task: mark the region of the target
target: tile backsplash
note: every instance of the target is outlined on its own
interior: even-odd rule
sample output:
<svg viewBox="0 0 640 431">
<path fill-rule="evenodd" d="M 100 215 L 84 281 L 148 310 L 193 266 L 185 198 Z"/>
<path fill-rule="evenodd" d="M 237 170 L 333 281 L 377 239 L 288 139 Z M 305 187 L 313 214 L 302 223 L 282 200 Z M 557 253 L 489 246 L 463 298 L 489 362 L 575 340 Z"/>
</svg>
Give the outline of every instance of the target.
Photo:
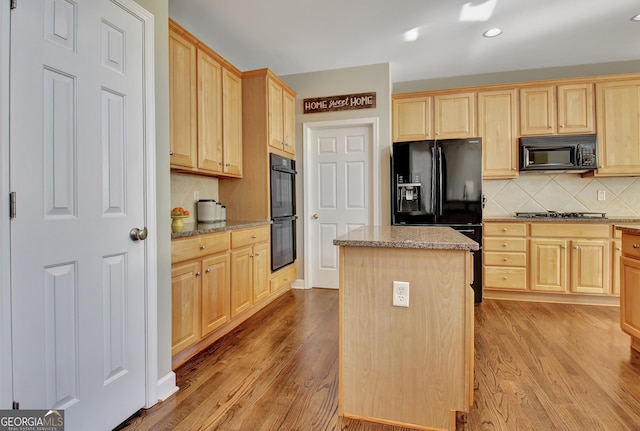
<svg viewBox="0 0 640 431">
<path fill-rule="evenodd" d="M 516 212 L 535 212 L 551 210 L 563 212 L 591 212 L 606 213 L 608 217 L 640 217 L 640 178 L 632 177 L 598 178 L 584 178 L 579 174 L 521 174 L 519 178 L 508 180 L 483 180 L 483 187 L 486 203 L 483 212 L 483 217 L 493 217 L 514 216 Z M 599 195 L 604 195 L 604 200 L 598 200 Z"/>
<path fill-rule="evenodd" d="M 183 174 L 172 173 L 170 177 L 171 185 L 171 207 L 168 211 L 176 207 L 182 207 L 190 212 L 190 216 L 184 220 L 186 223 L 196 222 L 196 201 L 194 201 L 194 192 L 197 191 L 200 199 L 213 199 L 218 200 L 218 179 L 209 177 Z"/>
</svg>

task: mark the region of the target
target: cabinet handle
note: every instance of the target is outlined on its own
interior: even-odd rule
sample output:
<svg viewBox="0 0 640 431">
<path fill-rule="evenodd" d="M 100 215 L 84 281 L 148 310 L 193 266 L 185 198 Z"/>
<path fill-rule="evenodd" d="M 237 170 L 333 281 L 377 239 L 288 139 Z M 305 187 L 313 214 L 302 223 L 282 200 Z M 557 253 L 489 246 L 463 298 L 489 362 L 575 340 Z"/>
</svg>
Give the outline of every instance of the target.
<svg viewBox="0 0 640 431">
<path fill-rule="evenodd" d="M 199 277 L 200 275 L 201 277 L 201 272 L 199 271 L 198 270 L 195 274 L 195 276 Z"/>
<path fill-rule="evenodd" d="M 506 262 L 509 260 L 507 258 L 503 258 L 503 261 Z"/>
<path fill-rule="evenodd" d="M 252 238 L 255 239 L 258 237 L 255 235 L 253 235 Z"/>
<path fill-rule="evenodd" d="M 248 256 L 251 258 L 252 258 L 255 256 L 252 254 Z"/>
<path fill-rule="evenodd" d="M 622 249 L 619 247 L 614 248 L 618 251 L 619 251 Z"/>
<path fill-rule="evenodd" d="M 564 128 L 565 127 L 563 123 L 562 125 L 559 126 L 562 128 Z"/>
<path fill-rule="evenodd" d="M 634 249 L 638 249 L 640 246 L 638 244 L 634 243 L 633 246 Z"/>
<path fill-rule="evenodd" d="M 577 246 L 572 247 L 575 249 L 573 250 L 577 250 L 580 248 Z"/>
<path fill-rule="evenodd" d="M 506 227 L 502 229 L 503 232 L 507 232 L 508 229 Z"/>
<path fill-rule="evenodd" d="M 507 247 L 507 243 L 503 243 L 503 247 Z"/>
<path fill-rule="evenodd" d="M 561 246 L 561 249 L 566 249 L 566 246 Z"/>
<path fill-rule="evenodd" d="M 174 153 L 173 151 L 172 151 L 171 150 L 169 154 L 170 156 L 175 154 Z"/>
<path fill-rule="evenodd" d="M 212 272 L 211 271 L 210 267 L 209 269 L 208 267 L 205 272 L 208 273 Z"/>
<path fill-rule="evenodd" d="M 503 280 L 507 281 L 505 280 L 508 280 L 508 278 L 509 277 L 505 276 L 504 275 Z"/>
<path fill-rule="evenodd" d="M 201 245 L 200 246 L 200 250 L 203 250 L 207 247 L 205 246 L 207 245 L 203 244 Z"/>
</svg>

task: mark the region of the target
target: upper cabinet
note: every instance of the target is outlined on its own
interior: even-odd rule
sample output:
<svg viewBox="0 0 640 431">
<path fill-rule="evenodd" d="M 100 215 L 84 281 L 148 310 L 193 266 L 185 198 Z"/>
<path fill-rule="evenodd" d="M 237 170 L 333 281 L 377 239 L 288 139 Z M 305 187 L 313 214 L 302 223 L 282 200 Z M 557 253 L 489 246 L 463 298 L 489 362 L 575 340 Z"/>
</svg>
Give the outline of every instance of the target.
<svg viewBox="0 0 640 431">
<path fill-rule="evenodd" d="M 398 99 L 394 98 L 392 107 L 393 115 L 393 142 L 403 142 L 432 139 L 432 97 L 426 96 L 419 96 L 415 97 Z"/>
<path fill-rule="evenodd" d="M 197 56 L 196 41 L 173 22 L 169 20 L 169 74 L 170 106 L 170 162 L 172 167 L 195 168 L 197 163 Z"/>
<path fill-rule="evenodd" d="M 475 102 L 476 92 L 467 92 L 461 93 L 446 94 L 434 96 L 434 126 L 436 139 L 463 138 L 469 138 L 476 137 L 476 106 Z"/>
<path fill-rule="evenodd" d="M 242 177 L 242 96 L 241 73 L 213 51 L 204 45 L 176 23 L 169 20 L 169 44 L 170 114 L 171 144 L 170 162 L 173 169 L 208 175 L 238 177 Z"/>
<path fill-rule="evenodd" d="M 271 76 L 267 77 L 268 93 L 268 132 L 269 134 L 268 143 L 272 148 L 283 151 L 291 155 L 295 155 L 295 94 L 282 83 Z"/>
<path fill-rule="evenodd" d="M 484 91 L 478 92 L 478 127 L 479 135 L 482 139 L 483 168 L 482 173 L 484 179 L 505 178 L 514 178 L 518 176 L 517 128 L 517 93 L 516 89 L 506 90 Z"/>
<path fill-rule="evenodd" d="M 626 80 L 620 81 L 603 82 L 596 85 L 597 101 L 598 148 L 598 167 L 596 175 L 601 176 L 640 175 L 640 80 Z"/>
<path fill-rule="evenodd" d="M 577 83 L 573 84 L 569 84 L 528 87 L 520 89 L 520 135 L 524 136 L 533 135 L 566 134 L 595 133 L 593 83 Z"/>
</svg>

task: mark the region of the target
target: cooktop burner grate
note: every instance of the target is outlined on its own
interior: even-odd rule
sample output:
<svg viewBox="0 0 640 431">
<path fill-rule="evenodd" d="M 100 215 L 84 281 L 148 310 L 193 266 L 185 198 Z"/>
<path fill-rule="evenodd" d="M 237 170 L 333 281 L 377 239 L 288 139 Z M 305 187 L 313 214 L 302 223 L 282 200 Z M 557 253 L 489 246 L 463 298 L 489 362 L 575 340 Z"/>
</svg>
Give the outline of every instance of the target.
<svg viewBox="0 0 640 431">
<path fill-rule="evenodd" d="M 586 212 L 563 212 L 550 211 L 546 212 L 516 212 L 516 217 L 533 218 L 576 218 L 580 219 L 589 218 L 599 218 L 606 219 L 606 213 Z"/>
</svg>

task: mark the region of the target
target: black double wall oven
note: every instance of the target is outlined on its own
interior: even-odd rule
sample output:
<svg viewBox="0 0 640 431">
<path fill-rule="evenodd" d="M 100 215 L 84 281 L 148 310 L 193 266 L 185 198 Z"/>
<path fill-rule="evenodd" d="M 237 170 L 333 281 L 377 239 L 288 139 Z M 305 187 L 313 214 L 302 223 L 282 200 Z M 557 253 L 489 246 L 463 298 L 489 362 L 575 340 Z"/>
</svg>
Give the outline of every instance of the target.
<svg viewBox="0 0 640 431">
<path fill-rule="evenodd" d="M 296 257 L 296 219 L 295 168 L 295 161 L 272 153 L 270 157 L 270 176 L 271 216 L 271 270 L 275 271 L 295 261 Z"/>
</svg>

